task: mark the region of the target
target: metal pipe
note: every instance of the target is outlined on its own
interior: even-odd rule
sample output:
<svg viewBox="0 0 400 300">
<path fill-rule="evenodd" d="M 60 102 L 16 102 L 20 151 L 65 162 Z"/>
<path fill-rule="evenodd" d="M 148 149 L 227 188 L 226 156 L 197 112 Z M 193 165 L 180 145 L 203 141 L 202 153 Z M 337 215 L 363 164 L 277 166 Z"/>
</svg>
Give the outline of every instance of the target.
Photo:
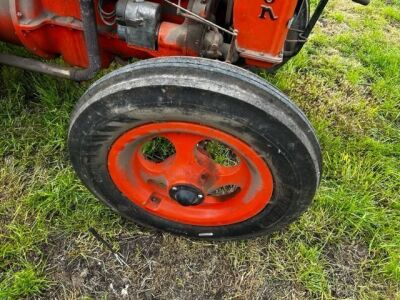
<svg viewBox="0 0 400 300">
<path fill-rule="evenodd" d="M 329 1 L 330 0 L 320 0 L 308 24 L 303 34 L 301 34 L 301 39 L 302 37 L 305 41 L 309 37 L 317 22 L 321 16 L 325 8 Z"/>
<path fill-rule="evenodd" d="M 86 69 L 80 69 L 68 67 L 63 67 L 42 62 L 38 60 L 26 58 L 8 54 L 0 54 L 0 64 L 2 64 L 42 73 L 63 78 L 71 79 L 75 81 L 83 81 L 92 79 L 101 68 L 101 62 L 100 51 L 98 41 L 97 27 L 95 11 L 93 0 L 80 0 L 81 11 L 83 26 L 85 41 L 87 49 L 87 53 L 89 62 L 89 67 Z"/>
<path fill-rule="evenodd" d="M 187 9 L 183 8 L 183 7 L 168 0 L 164 0 L 164 2 L 165 2 L 172 6 L 176 7 L 179 11 L 183 11 L 184 12 L 179 14 L 184 17 L 198 22 L 199 22 L 209 26 L 215 28 L 232 36 L 237 36 L 238 34 L 237 32 L 231 31 L 224 28 L 200 16 Z"/>
<path fill-rule="evenodd" d="M 50 75 L 68 79 L 72 79 L 72 74 L 73 68 L 63 67 L 42 62 L 38 60 L 7 54 L 0 54 L 0 64 L 2 64 L 20 68 L 27 70 L 32 71 L 43 73 Z"/>
<path fill-rule="evenodd" d="M 73 69 L 71 72 L 71 79 L 76 81 L 80 81 L 89 80 L 93 78 L 101 68 L 101 61 L 99 45 L 98 40 L 98 36 L 96 19 L 95 6 L 93 0 L 80 0 L 81 13 L 83 24 L 85 41 L 86 45 L 89 62 L 89 67 L 86 69 Z"/>
</svg>

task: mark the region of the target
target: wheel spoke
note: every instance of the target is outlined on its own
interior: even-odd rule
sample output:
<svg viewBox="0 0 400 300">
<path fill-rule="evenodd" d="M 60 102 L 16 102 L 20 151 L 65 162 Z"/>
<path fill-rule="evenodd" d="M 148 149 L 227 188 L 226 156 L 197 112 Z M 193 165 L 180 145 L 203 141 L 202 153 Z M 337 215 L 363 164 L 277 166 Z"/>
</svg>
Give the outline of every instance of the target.
<svg viewBox="0 0 400 300">
<path fill-rule="evenodd" d="M 189 134 L 182 132 L 184 133 L 167 133 L 162 136 L 166 137 L 174 146 L 176 151 L 173 162 L 167 172 L 169 176 L 174 176 L 174 174 L 181 173 L 183 169 L 189 170 L 189 168 L 195 169 L 199 168 L 199 161 L 195 156 L 197 145 L 205 138 L 201 136 L 194 134 Z"/>
<path fill-rule="evenodd" d="M 175 163 L 182 167 L 188 164 L 192 164 L 195 160 L 194 154 L 198 144 L 205 138 L 201 136 L 193 134 L 181 133 L 166 133 L 162 136 L 166 138 L 174 145 L 176 152 Z"/>
<path fill-rule="evenodd" d="M 246 185 L 250 178 L 250 174 L 248 169 L 245 163 L 241 162 L 239 165 L 232 167 L 225 167 L 218 164 L 216 168 L 217 172 L 217 178 L 213 185 L 209 190 L 209 193 L 211 193 L 219 188 L 226 186 L 236 186 L 242 188 Z"/>
<path fill-rule="evenodd" d="M 167 158 L 166 160 L 160 163 L 156 163 L 148 160 L 138 151 L 136 154 L 136 158 L 133 163 L 135 168 L 144 172 L 147 178 L 148 177 L 153 178 L 157 178 L 162 177 L 169 165 L 172 157 Z"/>
</svg>

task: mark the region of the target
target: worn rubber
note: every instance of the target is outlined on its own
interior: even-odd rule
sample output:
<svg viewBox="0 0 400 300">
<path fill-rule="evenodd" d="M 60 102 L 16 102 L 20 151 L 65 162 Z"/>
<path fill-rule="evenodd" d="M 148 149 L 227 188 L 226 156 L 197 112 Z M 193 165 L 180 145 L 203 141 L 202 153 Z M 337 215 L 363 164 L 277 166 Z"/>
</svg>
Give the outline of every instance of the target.
<svg viewBox="0 0 400 300">
<path fill-rule="evenodd" d="M 256 75 L 235 66 L 216 61 L 198 58 L 171 57 L 146 60 L 122 68 L 109 74 L 91 86 L 78 102 L 71 119 L 68 141 L 71 161 L 78 175 L 92 193 L 126 218 L 140 224 L 182 235 L 205 239 L 228 239 L 245 238 L 263 235 L 284 227 L 299 217 L 310 204 L 314 196 L 320 181 L 322 164 L 320 148 L 313 129 L 306 117 L 285 95 Z M 172 222 L 153 215 L 135 205 L 116 188 L 109 175 L 107 165 L 108 151 L 115 140 L 129 129 L 148 123 L 162 121 L 184 121 L 202 124 L 222 130 L 235 136 L 249 144 L 264 158 L 271 170 L 274 178 L 274 193 L 270 202 L 260 214 L 244 222 L 227 226 L 211 227 L 191 226 Z"/>
</svg>

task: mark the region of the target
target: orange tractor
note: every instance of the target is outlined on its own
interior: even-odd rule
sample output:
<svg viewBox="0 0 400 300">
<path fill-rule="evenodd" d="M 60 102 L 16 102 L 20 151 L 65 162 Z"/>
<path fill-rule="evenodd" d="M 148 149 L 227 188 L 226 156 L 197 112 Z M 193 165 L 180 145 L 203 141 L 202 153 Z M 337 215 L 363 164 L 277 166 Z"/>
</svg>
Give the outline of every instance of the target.
<svg viewBox="0 0 400 300">
<path fill-rule="evenodd" d="M 78 81 L 90 80 L 115 59 L 139 58 L 145 60 L 122 67 L 95 82 L 78 102 L 72 116 L 68 142 L 71 161 L 79 177 L 92 193 L 123 216 L 140 224 L 188 236 L 206 239 L 243 238 L 265 234 L 292 222 L 308 207 L 314 196 L 321 177 L 321 151 L 313 129 L 306 117 L 285 95 L 259 77 L 243 68 L 277 69 L 301 50 L 329 0 L 320 0 L 311 17 L 309 0 L 7 0 L 0 0 L 0 40 L 23 46 L 42 58 L 62 57 L 71 68 L 0 53 L 0 63 Z M 369 0 L 358 0 L 354 1 L 366 5 Z"/>
</svg>

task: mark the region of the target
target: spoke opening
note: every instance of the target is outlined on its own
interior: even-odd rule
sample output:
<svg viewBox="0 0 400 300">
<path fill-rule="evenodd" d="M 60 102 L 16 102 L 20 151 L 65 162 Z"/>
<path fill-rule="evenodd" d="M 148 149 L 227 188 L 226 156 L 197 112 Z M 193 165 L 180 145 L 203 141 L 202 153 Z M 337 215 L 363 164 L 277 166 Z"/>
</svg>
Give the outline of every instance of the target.
<svg viewBox="0 0 400 300">
<path fill-rule="evenodd" d="M 172 142 L 168 139 L 164 137 L 159 137 L 157 136 L 147 142 L 142 146 L 141 151 L 145 159 L 152 162 L 157 163 L 162 163 L 170 157 L 176 154 L 176 149 Z"/>
<path fill-rule="evenodd" d="M 216 163 L 224 167 L 231 167 L 236 166 L 240 164 L 240 160 L 232 148 L 223 143 L 216 140 L 203 140 L 197 145 L 197 149 L 202 153 L 206 155 L 212 159 Z"/>
<path fill-rule="evenodd" d="M 209 196 L 215 197 L 220 199 L 221 200 L 225 200 L 234 196 L 238 194 L 241 190 L 241 189 L 239 186 L 235 185 L 227 185 L 219 187 L 218 188 L 210 192 L 208 195 Z"/>
</svg>

